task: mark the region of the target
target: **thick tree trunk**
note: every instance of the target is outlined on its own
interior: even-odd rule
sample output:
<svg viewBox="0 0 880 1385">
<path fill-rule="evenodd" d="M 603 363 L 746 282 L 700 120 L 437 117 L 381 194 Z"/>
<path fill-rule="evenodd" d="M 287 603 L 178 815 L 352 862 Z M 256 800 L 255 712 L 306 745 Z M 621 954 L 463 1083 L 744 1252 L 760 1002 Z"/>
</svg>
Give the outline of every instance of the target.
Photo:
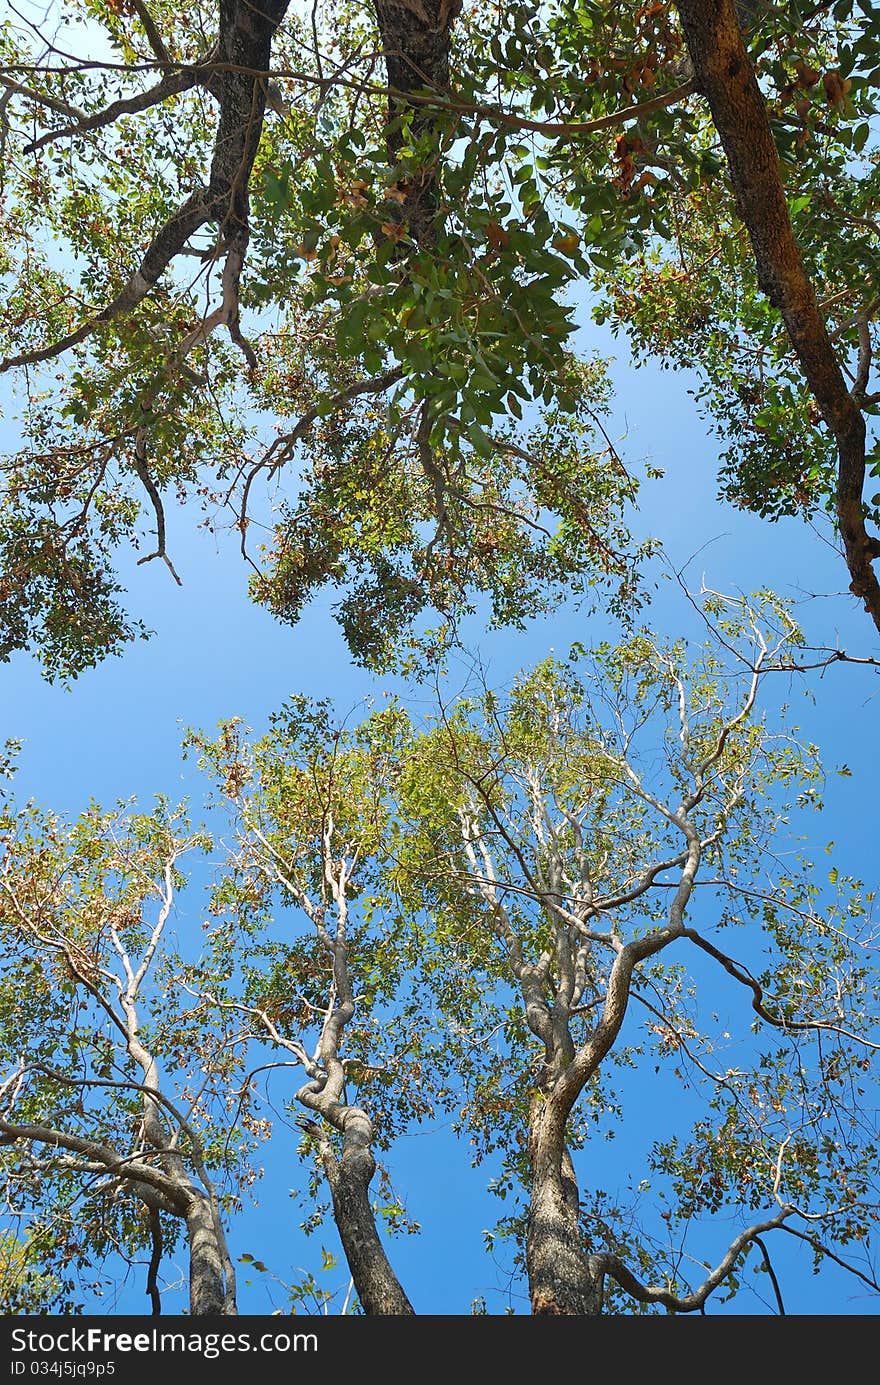
<svg viewBox="0 0 880 1385">
<path fill-rule="evenodd" d="M 206 198 L 212 217 L 219 222 L 222 242 L 228 248 L 236 247 L 243 257 L 249 236 L 249 181 L 263 127 L 272 41 L 290 0 L 265 0 L 257 7 L 244 0 L 220 0 L 220 20 L 216 57 L 220 67 L 210 84 L 220 103 L 220 114 Z M 268 74 L 263 78 L 254 78 L 254 71 Z"/>
<path fill-rule="evenodd" d="M 186 1218 L 190 1255 L 190 1311 L 193 1316 L 228 1314 L 236 1311 L 227 1301 L 225 1263 L 209 1199 L 203 1193 L 193 1192 L 188 1197 Z"/>
<path fill-rule="evenodd" d="M 374 0 L 374 8 L 383 46 L 388 83 L 393 92 L 389 95 L 387 147 L 390 163 L 396 164 L 406 141 L 397 121 L 408 113 L 411 117 L 410 138 L 417 141 L 434 131 L 435 118 L 423 105 L 407 101 L 405 93 L 433 91 L 443 94 L 449 83 L 449 54 L 451 27 L 461 7 L 461 0 L 390 0 Z M 429 247 L 434 241 L 437 210 L 437 160 L 433 153 L 420 168 L 409 170 L 398 183 L 406 199 L 399 205 L 393 201 L 388 204 L 388 219 L 407 223 L 411 240 L 419 247 Z"/>
<path fill-rule="evenodd" d="M 365 1314 L 382 1316 L 413 1315 L 414 1310 L 392 1268 L 378 1234 L 368 1189 L 377 1165 L 371 1151 L 372 1127 L 366 1114 L 353 1108 L 345 1117 L 342 1154 L 338 1159 L 328 1142 L 322 1146 L 322 1157 L 331 1192 L 335 1219 L 358 1298 Z"/>
<path fill-rule="evenodd" d="M 602 1309 L 602 1282 L 592 1271 L 580 1226 L 578 1189 L 572 1163 L 562 1132 L 548 1118 L 548 1108 L 541 1097 L 532 1102 L 529 1126 L 529 1150 L 532 1173 L 531 1196 L 526 1242 L 526 1256 L 532 1311 L 536 1315 L 571 1315 L 600 1316 Z"/>
<path fill-rule="evenodd" d="M 734 0 L 677 0 L 697 89 L 705 96 L 728 161 L 737 208 L 751 240 L 760 288 L 781 314 L 808 383 L 838 448 L 837 518 L 851 578 L 850 590 L 860 599 L 880 630 L 880 583 L 872 565 L 880 553 L 880 541 L 866 532 L 863 501 L 866 425 L 858 403 L 847 387 L 792 230 L 776 148 L 766 108 L 739 26 Z"/>
</svg>

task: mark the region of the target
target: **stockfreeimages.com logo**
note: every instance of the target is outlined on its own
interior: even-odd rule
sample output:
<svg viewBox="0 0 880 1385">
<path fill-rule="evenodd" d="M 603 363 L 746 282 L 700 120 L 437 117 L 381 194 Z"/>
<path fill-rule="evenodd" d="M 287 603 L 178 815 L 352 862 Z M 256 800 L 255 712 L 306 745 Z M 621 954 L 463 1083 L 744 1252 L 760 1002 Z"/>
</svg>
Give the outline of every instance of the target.
<svg viewBox="0 0 880 1385">
<path fill-rule="evenodd" d="M 253 1335 L 246 1332 L 204 1333 L 164 1331 L 157 1328 L 133 1333 L 90 1327 L 86 1329 L 73 1328 L 55 1331 L 14 1328 L 11 1334 L 12 1353 L 28 1353 L 33 1356 L 64 1354 L 110 1355 L 115 1353 L 199 1355 L 210 1360 L 227 1354 L 244 1353 L 265 1353 L 314 1352 L 318 1350 L 318 1339 L 315 1333 L 265 1332 Z M 24 1374 L 25 1362 L 13 1363 L 13 1374 Z"/>
</svg>

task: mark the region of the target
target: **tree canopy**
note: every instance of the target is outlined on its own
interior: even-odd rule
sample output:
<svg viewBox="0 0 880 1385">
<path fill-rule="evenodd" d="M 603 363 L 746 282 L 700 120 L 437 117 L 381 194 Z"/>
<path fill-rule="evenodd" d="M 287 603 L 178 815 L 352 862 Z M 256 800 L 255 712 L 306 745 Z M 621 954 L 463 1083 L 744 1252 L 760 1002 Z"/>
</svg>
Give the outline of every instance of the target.
<svg viewBox="0 0 880 1385">
<path fill-rule="evenodd" d="M 198 1315 L 240 1311 L 236 1266 L 264 1264 L 235 1243 L 271 1149 L 290 1161 L 305 1228 L 333 1227 L 350 1277 L 342 1311 L 409 1317 L 415 1311 L 393 1238 L 416 1230 L 393 1172 L 399 1142 L 443 1122 L 505 1206 L 486 1238 L 538 1316 L 700 1312 L 737 1294 L 747 1265 L 784 1312 L 773 1247 L 795 1240 L 875 1293 L 877 999 L 871 880 L 831 861 L 827 888 L 795 826 L 822 806 L 821 750 L 799 738 L 785 689 L 849 655 L 824 632 L 806 634 L 756 570 L 757 596 L 681 592 L 705 645 L 656 630 L 650 610 L 656 540 L 639 498 L 661 469 L 627 454 L 609 360 L 590 342 L 589 320 L 626 342 L 634 360 L 685 374 L 695 408 L 716 443 L 718 499 L 772 524 L 798 517 L 834 548 L 869 641 L 880 631 L 880 493 L 873 356 L 879 319 L 880 15 L 872 4 L 713 0 L 621 5 L 618 0 L 195 1 L 58 0 L 39 15 L 11 8 L 0 24 L 0 357 L 13 420 L 0 489 L 0 662 L 31 656 L 65 688 L 148 634 L 149 584 L 188 580 L 170 535 L 186 521 L 230 550 L 252 598 L 295 634 L 312 598 L 328 592 L 351 660 L 397 689 L 364 715 L 294 690 L 266 728 L 251 731 L 246 707 L 186 733 L 186 752 L 214 784 L 206 805 L 125 802 L 68 813 L 11 792 L 0 801 L 0 1167 L 8 1213 L 0 1240 L 9 1311 L 79 1311 L 136 1266 L 154 1314 L 171 1304 Z M 467 616 L 517 635 L 565 605 L 595 618 L 568 654 L 553 650 L 503 688 L 477 676 L 453 695 L 447 674 Z M 646 1137 L 625 1191 L 608 1189 L 594 1158 L 651 1081 L 663 1081 L 674 1121 Z M 284 1290 L 286 1311 L 313 1311 L 331 1300 L 311 1273 Z"/>
<path fill-rule="evenodd" d="M 427 608 L 451 620 L 488 593 L 494 620 L 516 624 L 562 591 L 608 586 L 628 605 L 636 580 L 625 520 L 637 486 L 602 425 L 607 396 L 601 361 L 582 359 L 574 329 L 578 293 L 645 351 L 699 371 L 699 402 L 724 442 L 720 484 L 733 502 L 768 516 L 831 514 L 857 597 L 880 619 L 875 561 L 871 365 L 876 302 L 874 115 L 879 29 L 874 7 L 854 4 L 420 4 L 296 6 L 121 4 L 61 3 L 43 25 L 10 17 L 2 29 L 4 174 L 2 368 L 22 375 L 21 450 L 6 461 L 2 651 L 35 647 L 52 675 L 71 677 L 142 631 L 121 604 L 114 552 L 132 542 L 175 571 L 165 536 L 168 499 L 202 507 L 204 524 L 236 530 L 256 598 L 293 623 L 312 592 L 328 582 L 339 590 L 338 614 L 354 656 L 375 666 L 393 660 L 397 637 Z"/>
</svg>

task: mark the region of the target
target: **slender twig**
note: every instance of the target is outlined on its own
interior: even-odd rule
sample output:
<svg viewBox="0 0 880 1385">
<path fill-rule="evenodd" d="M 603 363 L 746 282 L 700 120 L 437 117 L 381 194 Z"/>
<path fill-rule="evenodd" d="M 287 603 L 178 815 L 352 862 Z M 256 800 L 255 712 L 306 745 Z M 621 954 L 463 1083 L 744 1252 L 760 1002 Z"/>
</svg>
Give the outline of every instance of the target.
<svg viewBox="0 0 880 1385">
<path fill-rule="evenodd" d="M 146 449 L 149 432 L 147 426 L 141 426 L 136 434 L 133 455 L 134 468 L 153 506 L 156 522 L 156 532 L 157 542 L 155 550 L 139 559 L 137 565 L 142 565 L 159 558 L 166 564 L 177 585 L 182 586 L 182 582 L 166 550 L 166 530 L 164 510 L 160 494 L 149 472 L 146 457 Z"/>
</svg>

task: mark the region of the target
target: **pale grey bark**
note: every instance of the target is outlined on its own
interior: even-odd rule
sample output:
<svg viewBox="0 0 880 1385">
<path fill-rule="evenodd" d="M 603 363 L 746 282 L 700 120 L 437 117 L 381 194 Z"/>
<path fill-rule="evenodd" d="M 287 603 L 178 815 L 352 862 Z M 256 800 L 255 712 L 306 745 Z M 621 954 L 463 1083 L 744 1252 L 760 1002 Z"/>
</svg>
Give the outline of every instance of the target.
<svg viewBox="0 0 880 1385">
<path fill-rule="evenodd" d="M 679 804 L 664 802 L 643 785 L 630 758 L 628 737 L 621 731 L 622 750 L 600 749 L 629 793 L 681 835 L 681 852 L 645 864 L 636 880 L 619 890 L 600 892 L 594 882 L 578 816 L 561 808 L 537 765 L 524 774 L 522 786 L 530 806 L 531 844 L 516 816 L 508 819 L 478 781 L 474 781 L 470 808 L 460 809 L 462 845 L 472 890 L 484 901 L 490 926 L 505 950 L 512 977 L 519 987 L 526 1024 L 544 1049 L 528 1117 L 529 1203 L 525 1251 L 532 1311 L 537 1315 L 601 1315 L 605 1276 L 620 1268 L 620 1261 L 593 1254 L 581 1218 L 578 1186 L 568 1143 L 569 1122 L 574 1106 L 617 1041 L 627 1013 L 634 979 L 641 964 L 689 935 L 685 920 L 704 850 L 717 838 L 742 795 L 742 780 L 734 776 L 717 808 L 713 830 L 701 837 L 693 812 L 705 797 L 733 732 L 751 714 L 763 667 L 777 656 L 753 621 L 754 668 L 738 710 L 724 721 L 700 759 L 689 758 L 692 737 L 685 686 L 671 661 L 662 666 L 679 713 L 682 764 L 690 784 Z M 523 877 L 525 889 L 541 906 L 553 940 L 535 960 L 526 959 L 524 940 L 504 900 L 507 888 L 493 854 L 500 840 Z M 664 923 L 625 943 L 616 925 L 609 930 L 596 927 L 645 895 L 672 869 L 677 871 Z M 572 1029 L 573 1017 L 595 1009 L 599 1012 L 586 1038 L 575 1044 Z M 562 829 L 568 829 L 575 848 L 566 855 L 559 846 Z M 644 1301 L 663 1302 L 658 1291 L 646 1288 Z M 613 1273 L 618 1282 L 629 1289 L 637 1280 Z M 739 1252 L 724 1260 L 728 1273 Z M 601 965 L 593 954 L 597 948 L 604 954 Z"/>
<path fill-rule="evenodd" d="M 285 1038 L 266 1011 L 251 1010 L 275 1045 L 291 1053 L 301 1064 L 310 1080 L 295 1094 L 300 1104 L 323 1121 L 306 1124 L 315 1141 L 331 1195 L 334 1217 L 360 1304 L 367 1315 L 409 1315 L 415 1312 L 393 1269 L 379 1235 L 369 1190 L 376 1168 L 373 1125 L 369 1113 L 345 1099 L 345 1069 L 341 1054 L 345 1028 L 356 1013 L 348 935 L 348 893 L 357 852 L 335 856 L 335 826 L 332 811 L 326 810 L 321 841 L 322 902 L 312 899 L 292 866 L 257 825 L 244 816 L 251 860 L 261 872 L 278 882 L 308 918 L 331 963 L 331 983 L 318 1041 L 310 1054 L 301 1039 Z M 341 1137 L 341 1152 L 334 1148 L 331 1132 Z M 335 916 L 332 923 L 326 918 L 330 902 Z"/>
<path fill-rule="evenodd" d="M 157 1059 L 141 1038 L 139 1009 L 144 982 L 155 959 L 174 904 L 174 870 L 181 847 L 170 851 L 156 889 L 160 910 L 138 960 L 134 959 L 109 911 L 107 933 L 119 959 L 118 972 L 87 957 L 78 942 L 48 923 L 34 924 L 8 877 L 0 877 L 0 884 L 25 937 L 45 953 L 63 958 L 69 973 L 100 1007 L 121 1039 L 121 1047 L 141 1071 L 141 1081 L 82 1078 L 35 1063 L 10 1075 L 0 1087 L 5 1114 L 0 1119 L 0 1142 L 18 1147 L 26 1166 L 64 1169 L 101 1177 L 100 1189 L 107 1197 L 127 1193 L 143 1202 L 150 1228 L 152 1249 L 146 1287 L 156 1313 L 160 1307 L 157 1254 L 161 1248 L 159 1213 L 177 1218 L 186 1225 L 190 1266 L 190 1313 L 235 1313 L 235 1278 L 219 1211 L 219 1201 L 205 1167 L 201 1143 L 193 1127 L 162 1092 Z M 133 1147 L 127 1149 L 53 1122 L 50 1113 L 43 1122 L 16 1122 L 12 1117 L 17 1101 L 26 1093 L 30 1077 L 50 1078 L 52 1082 L 89 1091 L 121 1089 L 142 1094 L 141 1116 Z"/>
<path fill-rule="evenodd" d="M 186 1222 L 189 1249 L 189 1284 L 190 1312 L 195 1316 L 235 1313 L 235 1305 L 230 1299 L 227 1280 L 228 1258 L 218 1232 L 216 1212 L 208 1195 L 198 1189 L 189 1188 L 187 1199 Z"/>
</svg>

